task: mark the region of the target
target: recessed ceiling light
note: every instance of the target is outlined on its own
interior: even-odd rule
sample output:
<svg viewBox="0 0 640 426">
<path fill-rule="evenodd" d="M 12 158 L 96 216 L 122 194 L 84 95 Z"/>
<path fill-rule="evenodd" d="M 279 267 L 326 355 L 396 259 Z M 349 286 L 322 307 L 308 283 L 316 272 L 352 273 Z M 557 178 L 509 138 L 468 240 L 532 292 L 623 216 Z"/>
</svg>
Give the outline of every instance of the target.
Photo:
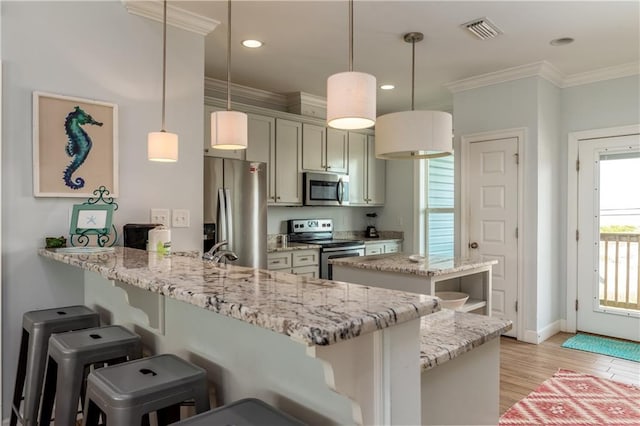
<svg viewBox="0 0 640 426">
<path fill-rule="evenodd" d="M 553 46 L 561 46 L 569 44 L 575 41 L 573 40 L 575 39 L 568 37 L 564 37 L 562 38 L 558 38 L 550 41 L 550 44 Z"/>
<path fill-rule="evenodd" d="M 380 86 L 380 89 L 385 90 L 392 90 L 396 87 L 392 84 L 384 84 Z"/>
<path fill-rule="evenodd" d="M 262 41 L 249 39 L 248 40 L 244 40 L 242 41 L 242 45 L 248 48 L 258 48 L 264 45 Z"/>
</svg>

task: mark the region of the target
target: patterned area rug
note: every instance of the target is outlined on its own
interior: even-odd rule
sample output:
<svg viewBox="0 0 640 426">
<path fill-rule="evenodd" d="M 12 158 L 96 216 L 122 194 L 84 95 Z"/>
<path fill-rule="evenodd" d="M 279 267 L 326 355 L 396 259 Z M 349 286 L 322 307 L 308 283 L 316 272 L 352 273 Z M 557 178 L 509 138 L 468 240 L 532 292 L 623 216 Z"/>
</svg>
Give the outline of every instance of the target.
<svg viewBox="0 0 640 426">
<path fill-rule="evenodd" d="M 553 377 L 545 381 L 535 390 L 525 398 L 517 402 L 500 418 L 499 425 L 572 425 L 576 426 L 589 425 L 640 425 L 640 387 L 582 374 L 567 370 L 559 369 Z"/>
<path fill-rule="evenodd" d="M 566 340 L 562 345 L 562 347 L 574 349 L 606 355 L 623 359 L 640 362 L 640 344 L 632 342 L 619 340 L 584 334 L 578 334 Z"/>
</svg>

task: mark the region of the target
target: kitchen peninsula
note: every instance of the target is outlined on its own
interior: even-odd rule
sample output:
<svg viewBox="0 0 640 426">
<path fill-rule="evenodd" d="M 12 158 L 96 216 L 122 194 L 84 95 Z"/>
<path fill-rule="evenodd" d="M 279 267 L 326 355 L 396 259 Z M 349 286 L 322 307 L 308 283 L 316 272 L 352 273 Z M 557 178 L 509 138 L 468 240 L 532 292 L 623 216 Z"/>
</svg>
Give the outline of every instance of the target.
<svg viewBox="0 0 640 426">
<path fill-rule="evenodd" d="M 441 310 L 437 298 L 353 284 L 313 279 L 272 271 L 216 264 L 193 257 L 174 255 L 168 257 L 140 250 L 117 247 L 110 252 L 91 254 L 71 254 L 48 249 L 39 249 L 40 255 L 84 270 L 84 300 L 86 305 L 97 310 L 105 323 L 125 325 L 140 335 L 146 347 L 153 353 L 172 352 L 205 368 L 216 391 L 219 404 L 251 396 L 260 398 L 311 424 L 419 424 L 421 416 L 420 383 L 420 318 Z"/>
<path fill-rule="evenodd" d="M 194 256 L 174 255 L 168 257 L 139 250 L 119 247 L 103 253 L 75 254 L 40 248 L 40 255 L 84 270 L 84 302 L 99 312 L 104 323 L 125 325 L 140 335 L 150 353 L 172 352 L 205 368 L 220 404 L 251 396 L 262 399 L 310 424 L 444 424 L 460 424 L 461 419 L 470 424 L 495 424 L 498 416 L 499 334 L 510 328 L 510 322 L 477 315 L 442 310 L 438 299 L 430 296 L 341 282 L 313 279 L 286 273 L 211 263 Z M 474 411 L 450 410 L 452 397 L 473 393 L 479 385 L 484 389 L 477 395 L 472 395 Z"/>
</svg>

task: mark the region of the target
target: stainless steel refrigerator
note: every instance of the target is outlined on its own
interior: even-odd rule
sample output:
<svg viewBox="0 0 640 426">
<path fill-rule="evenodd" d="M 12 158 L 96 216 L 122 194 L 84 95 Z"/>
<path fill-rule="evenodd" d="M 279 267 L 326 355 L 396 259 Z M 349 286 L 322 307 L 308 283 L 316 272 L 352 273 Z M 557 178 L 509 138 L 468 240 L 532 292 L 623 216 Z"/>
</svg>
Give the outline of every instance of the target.
<svg viewBox="0 0 640 426">
<path fill-rule="evenodd" d="M 267 189 L 266 163 L 211 157 L 204 156 L 204 224 L 215 224 L 217 242 L 227 240 L 229 245 L 220 248 L 230 250 L 236 253 L 239 259 L 232 264 L 266 269 L 267 209 L 266 193 Z"/>
</svg>

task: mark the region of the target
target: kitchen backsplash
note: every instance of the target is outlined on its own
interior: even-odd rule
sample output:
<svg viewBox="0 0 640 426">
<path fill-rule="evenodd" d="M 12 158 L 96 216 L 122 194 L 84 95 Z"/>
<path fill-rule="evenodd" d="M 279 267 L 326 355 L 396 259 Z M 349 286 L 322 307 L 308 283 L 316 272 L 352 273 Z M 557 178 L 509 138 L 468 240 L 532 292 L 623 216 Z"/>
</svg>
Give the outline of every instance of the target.
<svg viewBox="0 0 640 426">
<path fill-rule="evenodd" d="M 267 214 L 267 234 L 278 234 L 287 232 L 286 223 L 287 219 L 311 219 L 309 218 L 333 219 L 334 227 L 334 231 L 365 230 L 368 224 L 367 213 L 377 213 L 380 217 L 383 208 L 379 207 L 375 208 L 353 207 L 277 207 L 269 206 Z"/>
</svg>

